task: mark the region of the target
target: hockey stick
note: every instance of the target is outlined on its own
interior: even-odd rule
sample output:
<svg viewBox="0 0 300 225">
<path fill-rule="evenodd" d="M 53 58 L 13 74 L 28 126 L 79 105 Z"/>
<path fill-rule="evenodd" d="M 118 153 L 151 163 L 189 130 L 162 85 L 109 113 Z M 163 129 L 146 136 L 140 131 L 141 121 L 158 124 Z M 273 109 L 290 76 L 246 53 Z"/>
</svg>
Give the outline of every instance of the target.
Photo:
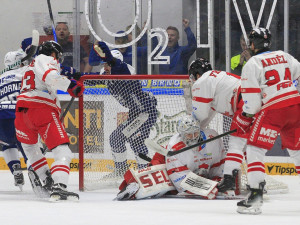
<svg viewBox="0 0 300 225">
<path fill-rule="evenodd" d="M 146 155 L 142 153 L 138 153 L 138 156 L 142 159 L 148 162 L 151 162 L 151 158 Z"/>
<path fill-rule="evenodd" d="M 31 59 L 36 53 L 39 43 L 39 32 L 37 30 L 33 30 L 32 33 L 32 43 L 27 55 L 21 60 L 9 66 L 1 71 L 0 74 L 4 74 L 3 73 L 10 70 L 16 66 L 20 65 L 25 61 Z"/>
<path fill-rule="evenodd" d="M 164 148 L 150 139 L 146 139 L 145 142 L 146 146 L 165 156 L 173 156 L 181 153 L 196 147 L 210 142 L 220 138 L 224 136 L 228 135 L 237 131 L 236 129 L 235 129 L 216 136 L 212 138 L 199 142 L 195 144 L 181 149 L 177 151 L 168 151 Z"/>
<path fill-rule="evenodd" d="M 48 7 L 51 23 L 52 21 L 52 29 L 53 33 L 54 39 L 57 43 L 57 38 L 55 30 L 54 20 L 52 12 L 51 4 L 50 0 L 47 0 Z"/>
<path fill-rule="evenodd" d="M 61 116 L 60 117 L 60 121 L 62 121 L 68 112 L 75 99 L 75 97 L 72 97 L 65 110 Z"/>
</svg>

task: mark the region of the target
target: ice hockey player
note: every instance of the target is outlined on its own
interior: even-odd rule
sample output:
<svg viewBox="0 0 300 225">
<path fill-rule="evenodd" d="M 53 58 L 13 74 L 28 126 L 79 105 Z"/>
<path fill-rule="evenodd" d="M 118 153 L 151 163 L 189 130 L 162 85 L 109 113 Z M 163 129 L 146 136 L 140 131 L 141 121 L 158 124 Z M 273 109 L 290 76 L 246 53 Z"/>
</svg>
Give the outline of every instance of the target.
<svg viewBox="0 0 300 225">
<path fill-rule="evenodd" d="M 30 58 L 21 63 L 21 60 L 27 55 L 20 49 L 16 51 L 9 52 L 5 55 L 4 64 L 5 64 L 6 72 L 1 75 L 0 82 L 1 99 L 0 100 L 0 113 L 1 117 L 0 122 L 0 138 L 4 159 L 14 176 L 15 185 L 18 186 L 22 190 L 24 183 L 24 177 L 22 171 L 18 150 L 21 152 L 25 163 L 27 165 L 28 175 L 34 193 L 39 197 L 43 197 L 48 196 L 48 191 L 43 186 L 39 178 L 28 161 L 21 144 L 17 139 L 14 122 L 15 118 L 15 112 L 17 97 L 20 92 L 22 78 L 26 69 L 26 65 L 30 63 L 32 59 Z M 40 148 L 43 154 L 44 150 L 41 144 Z"/>
<path fill-rule="evenodd" d="M 46 41 L 41 44 L 38 49 L 39 53 L 28 67 L 25 72 L 22 82 L 21 92 L 17 99 L 15 124 L 17 137 L 20 142 L 33 168 L 49 190 L 50 194 L 50 200 L 54 201 L 59 200 L 79 200 L 78 194 L 66 190 L 69 176 L 69 167 L 72 157 L 72 153 L 68 146 L 69 142 L 68 136 L 63 125 L 60 121 L 59 116 L 61 112 L 60 104 L 56 92 L 57 90 L 68 91 L 72 97 L 77 97 L 81 96 L 84 90 L 83 84 L 75 80 L 70 80 L 65 77 L 60 75 L 60 64 L 58 60 L 61 60 L 62 52 L 61 46 L 56 41 Z M 55 161 L 51 164 L 51 174 L 46 159 L 39 149 L 38 136 L 40 135 L 48 148 L 52 151 Z"/>
<path fill-rule="evenodd" d="M 20 50 L 8 52 L 5 56 L 4 60 L 5 68 L 10 68 L 0 76 L 0 82 L 0 144 L 2 144 L 2 150 L 5 161 L 14 177 L 14 182 L 15 186 L 19 186 L 21 190 L 24 184 L 24 178 L 23 174 L 21 170 L 21 165 L 19 153 L 18 149 L 20 150 L 26 160 L 26 157 L 21 146 L 20 142 L 17 140 L 16 135 L 14 122 L 15 118 L 15 109 L 17 98 L 20 92 L 21 82 L 23 74 L 26 69 L 20 62 L 26 55 L 22 49 L 18 49 Z"/>
<path fill-rule="evenodd" d="M 105 83 L 110 93 L 121 105 L 129 110 L 127 120 L 119 125 L 111 134 L 109 139 L 115 165 L 115 169 L 112 175 L 121 178 L 128 169 L 126 154 L 126 142 L 129 142 L 131 148 L 134 152 L 140 169 L 146 167 L 147 163 L 138 157 L 138 153 L 148 154 L 148 150 L 144 142 L 145 139 L 149 137 L 151 127 L 155 124 L 158 114 L 156 107 L 157 101 L 151 93 L 143 91 L 140 82 L 137 80 L 108 80 Z M 101 58 L 105 62 L 104 67 L 104 74 L 121 75 L 129 75 L 133 73 L 129 70 L 131 66 L 122 61 L 122 54 L 117 50 L 110 51 L 105 42 L 99 42 L 94 45 L 94 50 Z"/>
<path fill-rule="evenodd" d="M 250 133 L 247 142 L 248 183 L 250 188 L 250 195 L 244 200 L 237 203 L 239 213 L 252 214 L 260 214 L 263 201 L 263 191 L 265 175 L 265 166 L 263 162 L 265 153 L 272 148 L 278 134 L 280 133 L 282 144 L 282 149 L 287 148 L 290 156 L 294 159 L 294 163 L 298 174 L 300 174 L 300 97 L 299 92 L 293 83 L 298 83 L 300 80 L 300 63 L 293 57 L 289 54 L 282 51 L 270 51 L 271 39 L 271 34 L 269 30 L 264 28 L 256 28 L 251 31 L 249 36 L 250 46 L 254 56 L 247 62 L 242 71 L 241 82 L 242 97 L 244 102 L 243 110 L 238 117 L 241 119 L 237 128 L 239 134 L 250 129 Z"/>
<path fill-rule="evenodd" d="M 154 155 L 149 167 L 141 170 L 135 171 L 131 169 L 125 174 L 123 183 L 119 187 L 120 191 L 117 196 L 116 200 L 126 200 L 141 199 L 149 197 L 158 197 L 164 194 L 182 196 L 191 196 L 208 199 L 215 199 L 218 193 L 217 184 L 222 179 L 223 173 L 223 167 L 225 155 L 222 140 L 219 139 L 214 141 L 176 155 L 168 157 L 164 160 Z M 212 137 L 216 136 L 217 132 L 211 129 L 200 129 L 200 124 L 192 115 L 186 115 L 178 122 L 178 133 L 171 137 L 167 147 L 168 151 L 176 151 Z"/>
<path fill-rule="evenodd" d="M 240 77 L 234 74 L 223 71 L 212 70 L 210 63 L 205 58 L 199 58 L 192 62 L 189 68 L 190 81 L 194 82 L 192 88 L 192 95 L 193 113 L 197 119 L 201 121 L 201 128 L 206 127 L 213 118 L 217 112 L 232 118 L 232 121 L 230 129 L 232 130 L 236 129 L 237 124 L 236 122 L 240 120 L 240 114 L 242 111 L 243 102 L 241 96 L 241 87 L 240 89 L 241 82 Z M 236 187 L 236 179 L 242 163 L 243 161 L 247 138 L 247 134 L 236 132 L 230 135 L 228 144 L 229 146 L 224 165 L 224 178 L 218 187 L 219 191 L 220 192 L 231 195 L 238 194 L 239 187 Z"/>
</svg>

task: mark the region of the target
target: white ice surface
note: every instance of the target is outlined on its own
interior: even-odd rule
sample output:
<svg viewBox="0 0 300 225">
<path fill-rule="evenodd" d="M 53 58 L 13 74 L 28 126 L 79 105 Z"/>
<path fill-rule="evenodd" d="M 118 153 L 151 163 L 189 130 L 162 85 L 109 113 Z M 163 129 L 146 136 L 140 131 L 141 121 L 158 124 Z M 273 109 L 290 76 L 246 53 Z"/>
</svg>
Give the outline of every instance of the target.
<svg viewBox="0 0 300 225">
<path fill-rule="evenodd" d="M 236 213 L 236 206 L 237 200 L 212 200 L 180 199 L 156 199 L 133 201 L 113 201 L 118 190 L 116 189 L 109 189 L 92 192 L 80 192 L 80 202 L 65 202 L 53 203 L 46 200 L 37 199 L 31 189 L 27 174 L 25 172 L 26 183 L 22 193 L 13 183 L 13 176 L 7 171 L 0 171 L 0 225 L 97 225 L 193 225 L 195 224 L 204 225 L 295 225 L 300 224 L 300 179 L 295 176 L 288 176 L 274 177 L 288 184 L 290 191 L 288 194 L 276 195 L 270 195 L 269 200 L 265 201 L 262 209 L 263 213 L 260 215 L 243 215 Z M 70 174 L 69 190 L 78 192 L 78 173 L 74 172 Z"/>
</svg>

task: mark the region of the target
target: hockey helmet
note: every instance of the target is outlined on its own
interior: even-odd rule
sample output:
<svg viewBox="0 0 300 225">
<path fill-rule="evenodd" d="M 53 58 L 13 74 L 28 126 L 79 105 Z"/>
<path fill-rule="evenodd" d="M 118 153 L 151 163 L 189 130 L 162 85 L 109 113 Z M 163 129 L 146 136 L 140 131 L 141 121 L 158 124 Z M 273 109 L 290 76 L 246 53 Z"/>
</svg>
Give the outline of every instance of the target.
<svg viewBox="0 0 300 225">
<path fill-rule="evenodd" d="M 253 42 L 255 49 L 269 49 L 271 45 L 271 33 L 268 29 L 259 27 L 252 30 L 251 31 L 249 35 L 249 38 L 250 46 Z"/>
<path fill-rule="evenodd" d="M 177 129 L 178 132 L 187 146 L 192 145 L 197 143 L 199 139 L 200 133 L 200 125 L 199 121 L 195 119 L 192 115 L 186 115 L 178 122 Z"/>
<path fill-rule="evenodd" d="M 4 63 L 6 68 L 9 67 L 9 70 L 14 69 L 15 69 L 19 68 L 21 64 L 21 60 L 26 56 L 26 54 L 22 49 L 18 49 L 20 50 L 8 52 L 5 56 L 4 59 Z"/>
<path fill-rule="evenodd" d="M 190 78 L 191 81 L 196 81 L 197 79 L 197 74 L 201 75 L 206 72 L 210 70 L 212 70 L 211 63 L 210 65 L 209 61 L 204 58 L 198 58 L 192 62 L 189 67 L 189 71 L 188 71 Z"/>
<path fill-rule="evenodd" d="M 56 59 L 58 59 L 62 64 L 63 58 L 63 50 L 60 44 L 54 41 L 50 40 L 51 41 L 46 41 L 44 42 L 40 45 L 38 50 L 39 54 L 43 54 L 49 56 L 54 52 L 56 55 Z"/>
</svg>

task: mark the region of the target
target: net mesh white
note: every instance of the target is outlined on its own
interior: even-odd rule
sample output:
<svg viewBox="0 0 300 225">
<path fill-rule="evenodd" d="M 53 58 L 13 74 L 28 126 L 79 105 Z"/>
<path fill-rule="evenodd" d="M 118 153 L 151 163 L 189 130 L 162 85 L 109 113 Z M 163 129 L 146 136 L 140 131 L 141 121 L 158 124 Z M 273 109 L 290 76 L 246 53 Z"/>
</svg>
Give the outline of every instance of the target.
<svg viewBox="0 0 300 225">
<path fill-rule="evenodd" d="M 92 190 L 109 187 L 117 187 L 123 179 L 123 175 L 129 167 L 136 168 L 144 166 L 147 162 L 136 156 L 140 152 L 152 158 L 155 152 L 150 149 L 148 150 L 144 144 L 144 139 L 149 137 L 160 145 L 165 146 L 170 138 L 176 131 L 177 123 L 180 118 L 190 112 L 190 108 L 191 101 L 190 92 L 186 81 L 175 76 L 173 80 L 152 80 L 146 78 L 134 80 L 112 80 L 112 78 L 107 80 L 97 79 L 99 76 L 93 76 L 93 79 L 84 80 L 86 90 L 83 96 L 83 120 L 79 122 L 83 128 L 83 148 L 84 166 L 82 182 L 84 190 Z M 215 129 L 219 134 L 229 131 L 231 122 L 230 118 L 217 113 L 209 125 L 209 128 Z M 246 191 L 247 178 L 246 173 L 245 162 L 240 174 L 241 188 Z M 223 138 L 224 148 L 228 151 L 228 143 L 229 135 Z M 129 129 L 124 129 L 124 127 L 129 127 Z"/>
</svg>

